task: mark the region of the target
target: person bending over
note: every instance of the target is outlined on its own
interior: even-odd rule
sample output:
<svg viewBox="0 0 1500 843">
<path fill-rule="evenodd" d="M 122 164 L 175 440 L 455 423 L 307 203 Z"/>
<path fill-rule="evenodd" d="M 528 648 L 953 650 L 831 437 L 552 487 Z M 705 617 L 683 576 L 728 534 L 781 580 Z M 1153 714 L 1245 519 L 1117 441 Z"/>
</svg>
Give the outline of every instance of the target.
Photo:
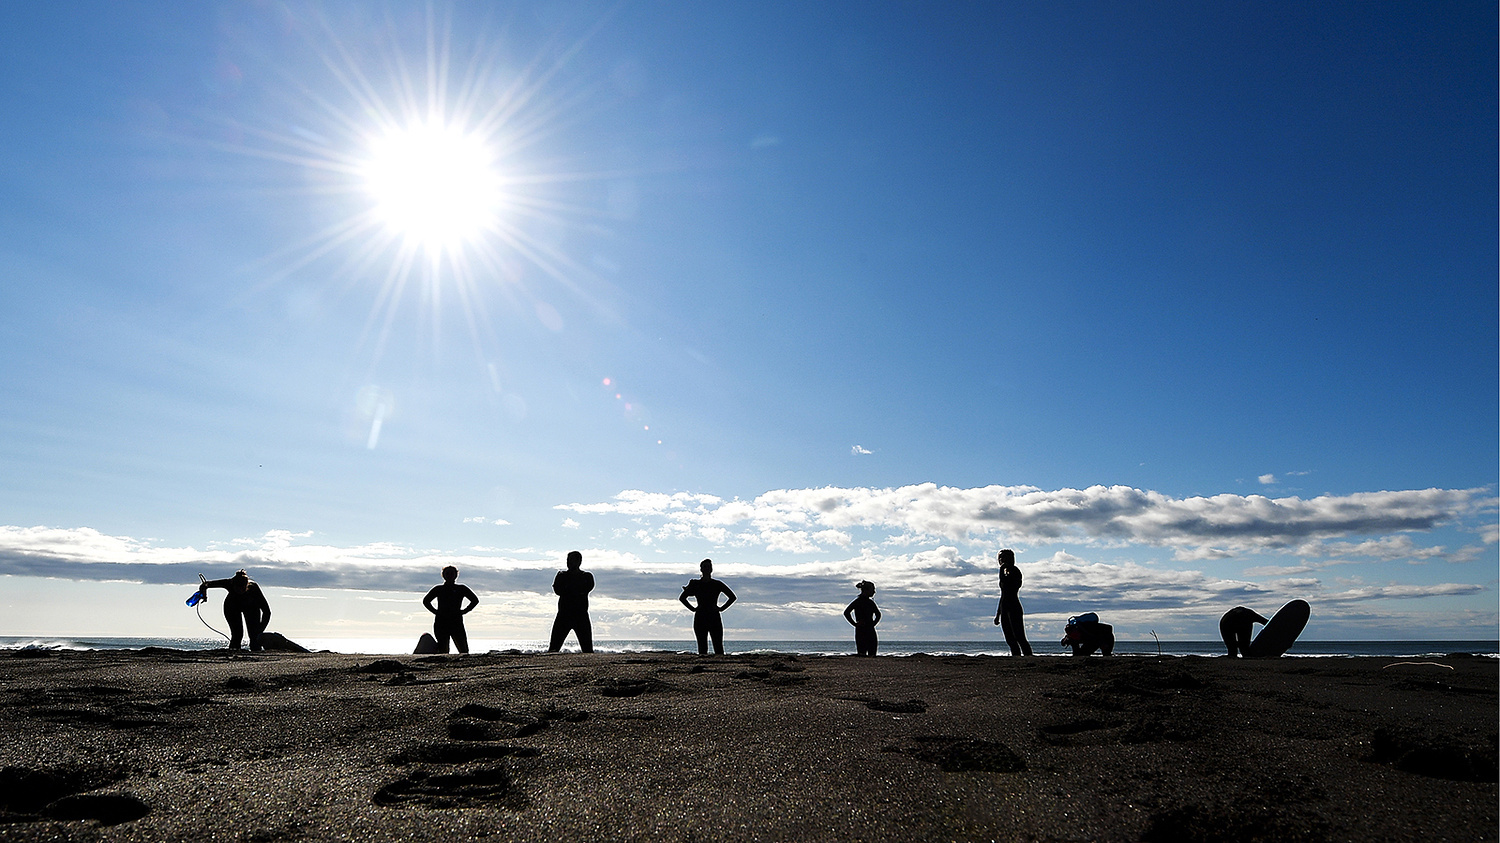
<svg viewBox="0 0 1500 843">
<path fill-rule="evenodd" d="M 680 602 L 694 614 L 693 626 L 700 655 L 707 653 L 707 642 L 711 635 L 715 654 L 723 655 L 723 629 L 721 613 L 732 605 L 737 599 L 732 590 L 725 584 L 712 578 L 712 561 L 705 558 L 700 564 L 701 578 L 689 581 L 679 596 Z M 727 601 L 720 605 L 718 599 L 720 594 L 727 596 Z M 688 601 L 691 596 L 697 600 L 696 605 Z"/>
<path fill-rule="evenodd" d="M 231 631 L 229 650 L 240 650 L 244 633 L 248 631 L 249 647 L 252 652 L 262 651 L 261 636 L 270 621 L 271 609 L 259 585 L 251 580 L 245 570 L 239 570 L 231 578 L 201 582 L 199 592 L 206 600 L 208 588 L 224 588 L 227 592 L 223 606 L 224 617 Z"/>
<path fill-rule="evenodd" d="M 1060 644 L 1066 646 L 1071 646 L 1073 657 L 1087 657 L 1098 651 L 1104 656 L 1111 656 L 1115 642 L 1112 625 L 1098 621 L 1096 613 L 1087 613 L 1071 619 L 1065 627 L 1065 635 Z"/>
<path fill-rule="evenodd" d="M 588 610 L 588 595 L 595 586 L 593 575 L 581 569 L 582 555 L 579 551 L 571 551 L 566 558 L 566 570 L 558 572 L 553 582 L 553 590 L 558 596 L 558 606 L 549 644 L 549 652 L 559 652 L 569 631 L 576 633 L 581 652 L 593 653 L 591 626 Z"/>
<path fill-rule="evenodd" d="M 469 648 L 463 615 L 471 611 L 480 602 L 474 592 L 465 585 L 457 583 L 458 569 L 452 565 L 442 568 L 443 583 L 432 588 L 421 602 L 427 610 L 435 615 L 433 634 L 441 653 L 448 653 L 450 649 L 450 639 L 460 653 L 469 653 Z"/>
<path fill-rule="evenodd" d="M 1222 616 L 1219 624 L 1222 638 L 1230 658 L 1239 657 L 1248 658 L 1252 639 L 1251 632 L 1255 623 L 1266 624 L 1269 620 L 1249 608 L 1238 606 L 1231 609 Z"/>
</svg>

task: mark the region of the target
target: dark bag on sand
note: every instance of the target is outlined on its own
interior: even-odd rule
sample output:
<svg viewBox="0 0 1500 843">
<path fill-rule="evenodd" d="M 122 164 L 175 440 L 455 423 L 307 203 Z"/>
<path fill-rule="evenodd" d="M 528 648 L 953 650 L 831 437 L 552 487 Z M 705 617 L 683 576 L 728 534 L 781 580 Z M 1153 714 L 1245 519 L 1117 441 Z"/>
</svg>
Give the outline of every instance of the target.
<svg viewBox="0 0 1500 843">
<path fill-rule="evenodd" d="M 273 651 L 306 653 L 310 651 L 306 648 L 286 638 L 281 634 L 273 632 L 262 632 L 259 637 L 258 642 L 264 650 Z"/>
</svg>

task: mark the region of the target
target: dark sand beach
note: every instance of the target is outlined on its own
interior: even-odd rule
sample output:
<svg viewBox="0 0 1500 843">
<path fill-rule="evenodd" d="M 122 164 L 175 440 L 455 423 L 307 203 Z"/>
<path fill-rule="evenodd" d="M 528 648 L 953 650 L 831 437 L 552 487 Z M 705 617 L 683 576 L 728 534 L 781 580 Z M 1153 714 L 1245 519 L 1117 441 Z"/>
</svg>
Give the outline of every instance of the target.
<svg viewBox="0 0 1500 843">
<path fill-rule="evenodd" d="M 0 694 L 5 712 L 0 753 L 0 840 L 380 840 L 493 838 L 529 841 L 614 840 L 976 840 L 1141 841 L 1496 840 L 1497 661 L 1456 655 L 1424 664 L 1372 658 L 1310 658 L 1249 662 L 1204 658 L 845 657 L 628 655 L 355 656 L 148 651 L 11 652 L 0 657 Z"/>
</svg>

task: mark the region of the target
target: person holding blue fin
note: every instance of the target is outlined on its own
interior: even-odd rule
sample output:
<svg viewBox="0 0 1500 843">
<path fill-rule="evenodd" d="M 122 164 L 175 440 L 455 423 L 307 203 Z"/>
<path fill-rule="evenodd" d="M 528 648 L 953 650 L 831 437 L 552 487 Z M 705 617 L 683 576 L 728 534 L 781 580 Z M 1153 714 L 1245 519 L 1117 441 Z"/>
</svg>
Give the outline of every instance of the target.
<svg viewBox="0 0 1500 843">
<path fill-rule="evenodd" d="M 855 627 L 855 642 L 858 656 L 875 656 L 878 644 L 878 640 L 875 628 L 883 616 L 872 598 L 876 589 L 873 583 L 866 580 L 857 584 L 860 595 L 846 607 L 843 614 L 846 620 Z"/>
<path fill-rule="evenodd" d="M 460 653 L 469 653 L 469 646 L 462 616 L 471 611 L 479 602 L 477 596 L 466 586 L 455 582 L 459 571 L 453 565 L 442 568 L 443 583 L 432 588 L 421 602 L 435 617 L 433 634 L 441 653 L 449 653 L 449 638 Z M 467 599 L 468 605 L 463 605 Z"/>
<path fill-rule="evenodd" d="M 252 652 L 262 651 L 261 636 L 268 624 L 271 616 L 270 607 L 259 585 L 250 580 L 245 570 L 239 570 L 230 578 L 209 581 L 202 579 L 196 600 L 190 600 L 189 605 L 194 605 L 207 599 L 207 589 L 212 588 L 224 588 L 227 592 L 223 606 L 224 617 L 231 631 L 229 650 L 240 650 L 242 639 L 248 630 L 249 647 Z"/>
</svg>

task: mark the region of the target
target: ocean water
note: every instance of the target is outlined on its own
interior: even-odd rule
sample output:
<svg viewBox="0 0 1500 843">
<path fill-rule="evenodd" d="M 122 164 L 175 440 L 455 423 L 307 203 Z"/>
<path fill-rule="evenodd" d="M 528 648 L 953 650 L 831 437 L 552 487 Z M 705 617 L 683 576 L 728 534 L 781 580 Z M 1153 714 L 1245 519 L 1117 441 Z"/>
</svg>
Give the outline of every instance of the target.
<svg viewBox="0 0 1500 843">
<path fill-rule="evenodd" d="M 1500 640 L 1472 640 L 1312 641 L 1298 641 L 1287 655 L 1291 657 L 1332 656 L 1399 658 L 1428 658 L 1454 653 L 1468 653 L 1500 659 Z M 221 638 L 40 637 L 0 636 L 0 650 L 124 650 L 151 647 L 185 650 L 221 649 L 225 643 Z M 729 654 L 782 653 L 800 655 L 852 655 L 853 639 L 845 640 L 729 640 L 724 643 Z M 889 656 L 930 655 L 1009 655 L 1003 641 L 880 641 L 880 654 Z M 1128 656 L 1218 656 L 1226 653 L 1221 641 L 1129 641 L 1117 641 L 1114 654 Z M 410 654 L 414 639 L 345 639 L 295 639 L 308 649 L 357 654 Z M 685 640 L 596 640 L 595 651 L 609 653 L 642 652 L 696 653 L 696 642 Z M 505 651 L 544 652 L 546 640 L 473 638 L 470 643 L 472 652 Z M 1032 642 L 1038 656 L 1065 656 L 1071 651 L 1061 647 L 1053 648 Z M 577 652 L 576 644 L 568 643 L 564 652 Z"/>
</svg>

